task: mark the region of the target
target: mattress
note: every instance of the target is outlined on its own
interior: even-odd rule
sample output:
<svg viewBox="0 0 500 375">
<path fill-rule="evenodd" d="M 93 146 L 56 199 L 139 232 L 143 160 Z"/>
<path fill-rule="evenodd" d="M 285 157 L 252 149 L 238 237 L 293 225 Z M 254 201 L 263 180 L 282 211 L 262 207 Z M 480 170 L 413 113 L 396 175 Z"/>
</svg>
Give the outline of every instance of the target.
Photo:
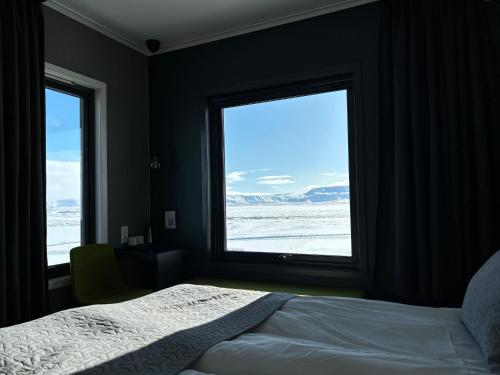
<svg viewBox="0 0 500 375">
<path fill-rule="evenodd" d="M 358 374 L 384 375 L 397 374 L 490 374 L 488 367 L 479 347 L 459 318 L 459 309 L 420 307 L 370 300 L 328 297 L 297 297 L 287 302 L 263 323 L 232 340 L 223 341 L 212 347 L 187 370 L 183 371 L 182 375 L 216 374 L 221 375 L 269 374 L 278 375 L 333 374 L 337 375 Z"/>
</svg>

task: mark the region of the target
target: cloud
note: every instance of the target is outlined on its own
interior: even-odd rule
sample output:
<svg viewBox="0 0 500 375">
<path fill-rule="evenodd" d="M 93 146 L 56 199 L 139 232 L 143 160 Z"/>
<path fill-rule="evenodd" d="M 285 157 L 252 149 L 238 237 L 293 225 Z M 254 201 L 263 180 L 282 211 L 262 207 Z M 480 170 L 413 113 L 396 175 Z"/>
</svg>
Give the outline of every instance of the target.
<svg viewBox="0 0 500 375">
<path fill-rule="evenodd" d="M 226 187 L 226 196 L 253 196 L 257 195 L 260 196 L 270 196 L 274 194 L 275 193 L 265 192 L 243 192 L 230 190 L 228 191 Z"/>
<path fill-rule="evenodd" d="M 265 176 L 256 178 L 259 180 L 266 180 L 281 179 L 285 179 L 292 178 L 292 176 L 290 175 L 278 175 L 274 176 L 270 175 L 272 176 Z"/>
<path fill-rule="evenodd" d="M 267 168 L 260 168 L 256 169 L 252 169 L 248 171 L 250 172 L 247 173 L 251 173 L 268 172 L 272 170 L 273 169 Z"/>
<path fill-rule="evenodd" d="M 348 186 L 349 184 L 349 174 L 347 173 L 330 172 L 326 172 L 321 174 L 323 176 L 332 177 L 330 181 L 332 182 L 327 185 L 327 186 L 331 187 L 338 186 Z"/>
<path fill-rule="evenodd" d="M 226 183 L 228 184 L 232 184 L 232 183 L 245 180 L 244 175 L 248 174 L 247 173 L 247 172 L 238 171 L 234 171 L 227 174 L 226 175 Z"/>
<path fill-rule="evenodd" d="M 46 117 L 46 127 L 50 130 L 51 128 L 56 129 L 62 128 L 63 124 L 61 119 L 49 114 Z"/>
<path fill-rule="evenodd" d="M 326 187 L 332 187 L 345 186 L 349 186 L 349 180 L 347 179 L 345 180 L 343 180 L 337 181 L 327 185 Z"/>
<path fill-rule="evenodd" d="M 81 198 L 81 171 L 80 162 L 47 160 L 46 162 L 47 178 L 47 200 L 50 202 L 65 199 L 74 199 L 79 202 Z"/>
<path fill-rule="evenodd" d="M 293 177 L 289 175 L 279 175 L 275 176 L 265 176 L 257 178 L 258 182 L 258 184 L 269 185 L 281 185 L 294 183 L 295 181 L 292 180 Z"/>
<path fill-rule="evenodd" d="M 57 151 L 47 151 L 46 156 L 48 161 L 49 160 L 54 160 L 73 161 L 80 161 L 82 155 L 81 154 L 81 150 L 59 150 Z"/>
<path fill-rule="evenodd" d="M 294 181 L 289 179 L 278 179 L 274 180 L 265 180 L 257 182 L 260 184 L 267 185 L 281 185 L 294 183 Z"/>
<path fill-rule="evenodd" d="M 326 172 L 321 174 L 321 175 L 331 177 L 335 177 L 348 178 L 349 175 L 347 173 L 329 172 Z"/>
</svg>

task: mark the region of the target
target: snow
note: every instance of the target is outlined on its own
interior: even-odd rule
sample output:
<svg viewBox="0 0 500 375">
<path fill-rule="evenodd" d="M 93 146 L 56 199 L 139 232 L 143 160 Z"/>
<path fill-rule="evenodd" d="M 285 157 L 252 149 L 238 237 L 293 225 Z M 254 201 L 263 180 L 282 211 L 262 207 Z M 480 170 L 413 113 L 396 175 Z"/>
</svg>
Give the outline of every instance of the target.
<svg viewBox="0 0 500 375">
<path fill-rule="evenodd" d="M 64 205 L 64 201 L 56 201 L 58 202 L 48 203 L 47 210 L 47 251 L 48 265 L 55 265 L 69 262 L 69 253 L 72 248 L 80 245 L 81 241 L 81 228 L 80 224 L 81 212 L 79 204 L 69 207 Z"/>
<path fill-rule="evenodd" d="M 227 205 L 226 210 L 227 222 L 227 251 L 239 251 L 308 254 L 342 256 L 351 256 L 350 204 L 348 200 L 330 202 L 312 203 L 308 202 L 304 203 L 267 203 Z M 61 206 L 64 202 L 58 202 L 48 204 L 47 215 L 48 222 L 47 235 L 48 246 L 47 250 L 49 266 L 69 262 L 69 253 L 72 248 L 80 245 L 81 232 L 80 221 L 80 205 L 69 204 Z"/>
<path fill-rule="evenodd" d="M 259 204 L 227 205 L 226 209 L 227 251 L 243 251 L 324 255 L 351 256 L 350 209 L 349 201 L 338 201 L 340 202 L 305 203 Z"/>
</svg>

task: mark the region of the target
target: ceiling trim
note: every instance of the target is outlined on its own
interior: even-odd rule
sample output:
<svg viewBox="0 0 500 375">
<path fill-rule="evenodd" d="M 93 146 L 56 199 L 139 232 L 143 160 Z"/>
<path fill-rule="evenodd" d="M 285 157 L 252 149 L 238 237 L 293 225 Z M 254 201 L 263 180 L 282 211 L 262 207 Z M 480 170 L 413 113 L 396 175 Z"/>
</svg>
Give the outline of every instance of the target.
<svg viewBox="0 0 500 375">
<path fill-rule="evenodd" d="M 236 36 L 262 30 L 286 24 L 335 12 L 362 5 L 378 1 L 380 0 L 346 0 L 326 6 L 281 17 L 253 24 L 203 37 L 185 41 L 175 44 L 162 46 L 156 54 L 163 53 L 190 47 Z"/>
<path fill-rule="evenodd" d="M 380 0 L 343 0 L 330 5 L 301 12 L 290 15 L 252 24 L 222 32 L 173 44 L 162 46 L 156 54 L 163 53 L 186 48 L 253 32 L 310 18 L 327 14 L 370 3 L 375 2 Z M 145 46 L 140 45 L 94 20 L 62 4 L 57 0 L 49 0 L 43 3 L 49 7 L 91 28 L 143 54 L 148 56 L 152 55 Z"/>
<path fill-rule="evenodd" d="M 43 4 L 70 18 L 71 18 L 117 41 L 124 45 L 137 51 L 145 55 L 150 55 L 150 53 L 145 46 L 140 46 L 126 37 L 116 32 L 94 20 L 74 10 L 67 6 L 62 4 L 56 0 L 46 0 Z"/>
</svg>

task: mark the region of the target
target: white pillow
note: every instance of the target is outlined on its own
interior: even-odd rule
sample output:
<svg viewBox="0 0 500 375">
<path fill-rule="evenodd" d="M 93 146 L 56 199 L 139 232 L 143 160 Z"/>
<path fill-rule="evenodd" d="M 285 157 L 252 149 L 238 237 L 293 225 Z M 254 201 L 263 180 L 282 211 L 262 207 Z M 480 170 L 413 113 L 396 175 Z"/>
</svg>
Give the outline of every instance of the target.
<svg viewBox="0 0 500 375">
<path fill-rule="evenodd" d="M 500 251 L 497 251 L 477 272 L 470 281 L 464 299 L 461 311 L 461 319 L 480 346 L 493 371 L 500 371 Z"/>
</svg>

